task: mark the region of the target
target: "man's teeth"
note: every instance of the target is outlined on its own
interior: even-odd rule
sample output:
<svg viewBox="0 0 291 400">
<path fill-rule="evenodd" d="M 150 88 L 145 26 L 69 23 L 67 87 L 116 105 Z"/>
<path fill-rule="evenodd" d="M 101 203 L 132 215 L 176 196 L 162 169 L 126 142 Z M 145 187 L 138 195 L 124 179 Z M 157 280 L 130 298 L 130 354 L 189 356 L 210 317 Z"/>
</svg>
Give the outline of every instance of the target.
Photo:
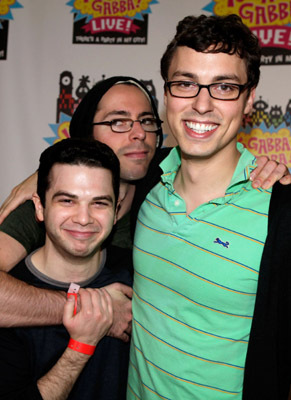
<svg viewBox="0 0 291 400">
<path fill-rule="evenodd" d="M 206 132 L 210 131 L 216 128 L 217 126 L 218 125 L 210 124 L 206 124 L 196 123 L 188 121 L 186 123 L 187 127 L 196 132 L 200 134 L 202 134 Z"/>
</svg>

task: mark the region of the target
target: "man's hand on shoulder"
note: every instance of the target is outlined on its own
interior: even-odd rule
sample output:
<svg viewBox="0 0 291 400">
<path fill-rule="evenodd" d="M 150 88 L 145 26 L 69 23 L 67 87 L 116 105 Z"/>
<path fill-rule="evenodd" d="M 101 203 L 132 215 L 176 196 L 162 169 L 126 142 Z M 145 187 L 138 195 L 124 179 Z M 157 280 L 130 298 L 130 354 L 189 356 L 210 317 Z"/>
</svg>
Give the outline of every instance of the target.
<svg viewBox="0 0 291 400">
<path fill-rule="evenodd" d="M 250 179 L 252 183 L 253 188 L 257 188 L 261 187 L 263 189 L 268 189 L 274 185 L 278 180 L 282 184 L 287 185 L 291 183 L 291 176 L 286 165 L 269 159 L 267 156 L 261 156 L 257 158 L 257 168 L 252 171 L 250 175 Z"/>
<path fill-rule="evenodd" d="M 105 287 L 105 288 L 109 293 L 112 299 L 113 305 L 113 324 L 109 330 L 108 335 L 122 340 L 127 343 L 130 339 L 131 330 L 132 314 L 131 297 L 132 299 L 132 288 L 126 285 L 119 283 L 114 283 Z"/>
<path fill-rule="evenodd" d="M 21 204 L 27 200 L 31 199 L 33 194 L 36 190 L 37 177 L 37 173 L 34 173 L 18 185 L 12 189 L 10 194 L 0 207 L 0 225 L 8 215 Z"/>
</svg>

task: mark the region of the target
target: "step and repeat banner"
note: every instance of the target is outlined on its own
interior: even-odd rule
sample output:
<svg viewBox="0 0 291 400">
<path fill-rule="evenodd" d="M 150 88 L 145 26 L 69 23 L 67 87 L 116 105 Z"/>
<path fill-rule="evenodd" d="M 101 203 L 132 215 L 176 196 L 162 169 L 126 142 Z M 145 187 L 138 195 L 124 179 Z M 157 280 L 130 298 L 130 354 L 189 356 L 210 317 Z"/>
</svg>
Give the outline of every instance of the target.
<svg viewBox="0 0 291 400">
<path fill-rule="evenodd" d="M 237 13 L 259 38 L 263 48 L 262 63 L 262 74 L 253 111 L 243 122 L 238 139 L 256 155 L 264 154 L 291 167 L 291 1 L 257 0 L 252 1 L 236 0 L 178 0 L 0 0 L 0 167 L 1 171 L 0 202 L 4 201 L 14 186 L 25 178 L 37 168 L 39 156 L 42 150 L 56 141 L 68 136 L 68 130 L 71 117 L 78 104 L 86 93 L 97 81 L 115 75 L 130 75 L 142 80 L 155 97 L 162 119 L 165 120 L 163 101 L 163 84 L 159 72 L 160 59 L 168 43 L 173 37 L 178 21 L 188 15 L 223 15 Z M 165 145 L 175 145 L 166 123 L 164 123 Z"/>
</svg>

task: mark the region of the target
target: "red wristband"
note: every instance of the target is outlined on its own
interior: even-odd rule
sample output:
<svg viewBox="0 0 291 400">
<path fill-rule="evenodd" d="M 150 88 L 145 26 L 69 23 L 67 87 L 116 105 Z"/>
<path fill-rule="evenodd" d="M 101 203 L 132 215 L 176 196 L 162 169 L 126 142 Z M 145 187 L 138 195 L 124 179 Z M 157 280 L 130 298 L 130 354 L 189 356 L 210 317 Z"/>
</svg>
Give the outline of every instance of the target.
<svg viewBox="0 0 291 400">
<path fill-rule="evenodd" d="M 93 355 L 96 348 L 96 346 L 89 345 L 81 342 L 79 342 L 71 338 L 70 339 L 68 345 L 69 348 L 75 351 L 88 355 Z"/>
</svg>

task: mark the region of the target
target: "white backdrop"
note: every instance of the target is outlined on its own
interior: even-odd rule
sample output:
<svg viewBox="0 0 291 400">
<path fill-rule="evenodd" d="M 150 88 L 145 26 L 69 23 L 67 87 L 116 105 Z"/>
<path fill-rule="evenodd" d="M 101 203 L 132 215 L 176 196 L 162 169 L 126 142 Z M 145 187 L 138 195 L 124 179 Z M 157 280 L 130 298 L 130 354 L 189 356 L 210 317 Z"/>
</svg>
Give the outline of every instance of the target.
<svg viewBox="0 0 291 400">
<path fill-rule="evenodd" d="M 132 5 L 142 3 L 150 6 L 148 13 L 148 26 L 147 45 L 134 45 L 72 44 L 73 26 L 72 0 L 19 0 L 14 2 L 15 7 L 3 13 L 3 8 L 9 0 L 0 0 L 0 30 L 2 21 L 9 21 L 6 59 L 0 59 L 0 168 L 1 172 L 0 203 L 6 198 L 12 188 L 37 168 L 39 155 L 43 149 L 49 145 L 45 138 L 51 137 L 53 142 L 54 133 L 51 126 L 56 124 L 57 99 L 59 94 L 59 78 L 62 71 L 70 71 L 74 78 L 74 92 L 82 75 L 89 76 L 91 86 L 105 75 L 107 77 L 114 75 L 131 75 L 142 80 L 152 80 L 156 90 L 161 116 L 164 120 L 162 81 L 159 74 L 159 64 L 160 58 L 170 40 L 174 35 L 177 22 L 187 15 L 212 14 L 202 9 L 213 2 L 198 0 L 131 0 Z M 290 65 L 262 66 L 262 78 L 256 96 L 261 97 L 270 105 L 281 106 L 284 112 L 291 95 L 290 72 Z M 173 144 L 171 138 L 167 136 L 166 145 Z M 290 132 L 288 127 L 285 133 L 289 138 Z M 131 2 L 127 0 L 123 4 Z"/>
</svg>

